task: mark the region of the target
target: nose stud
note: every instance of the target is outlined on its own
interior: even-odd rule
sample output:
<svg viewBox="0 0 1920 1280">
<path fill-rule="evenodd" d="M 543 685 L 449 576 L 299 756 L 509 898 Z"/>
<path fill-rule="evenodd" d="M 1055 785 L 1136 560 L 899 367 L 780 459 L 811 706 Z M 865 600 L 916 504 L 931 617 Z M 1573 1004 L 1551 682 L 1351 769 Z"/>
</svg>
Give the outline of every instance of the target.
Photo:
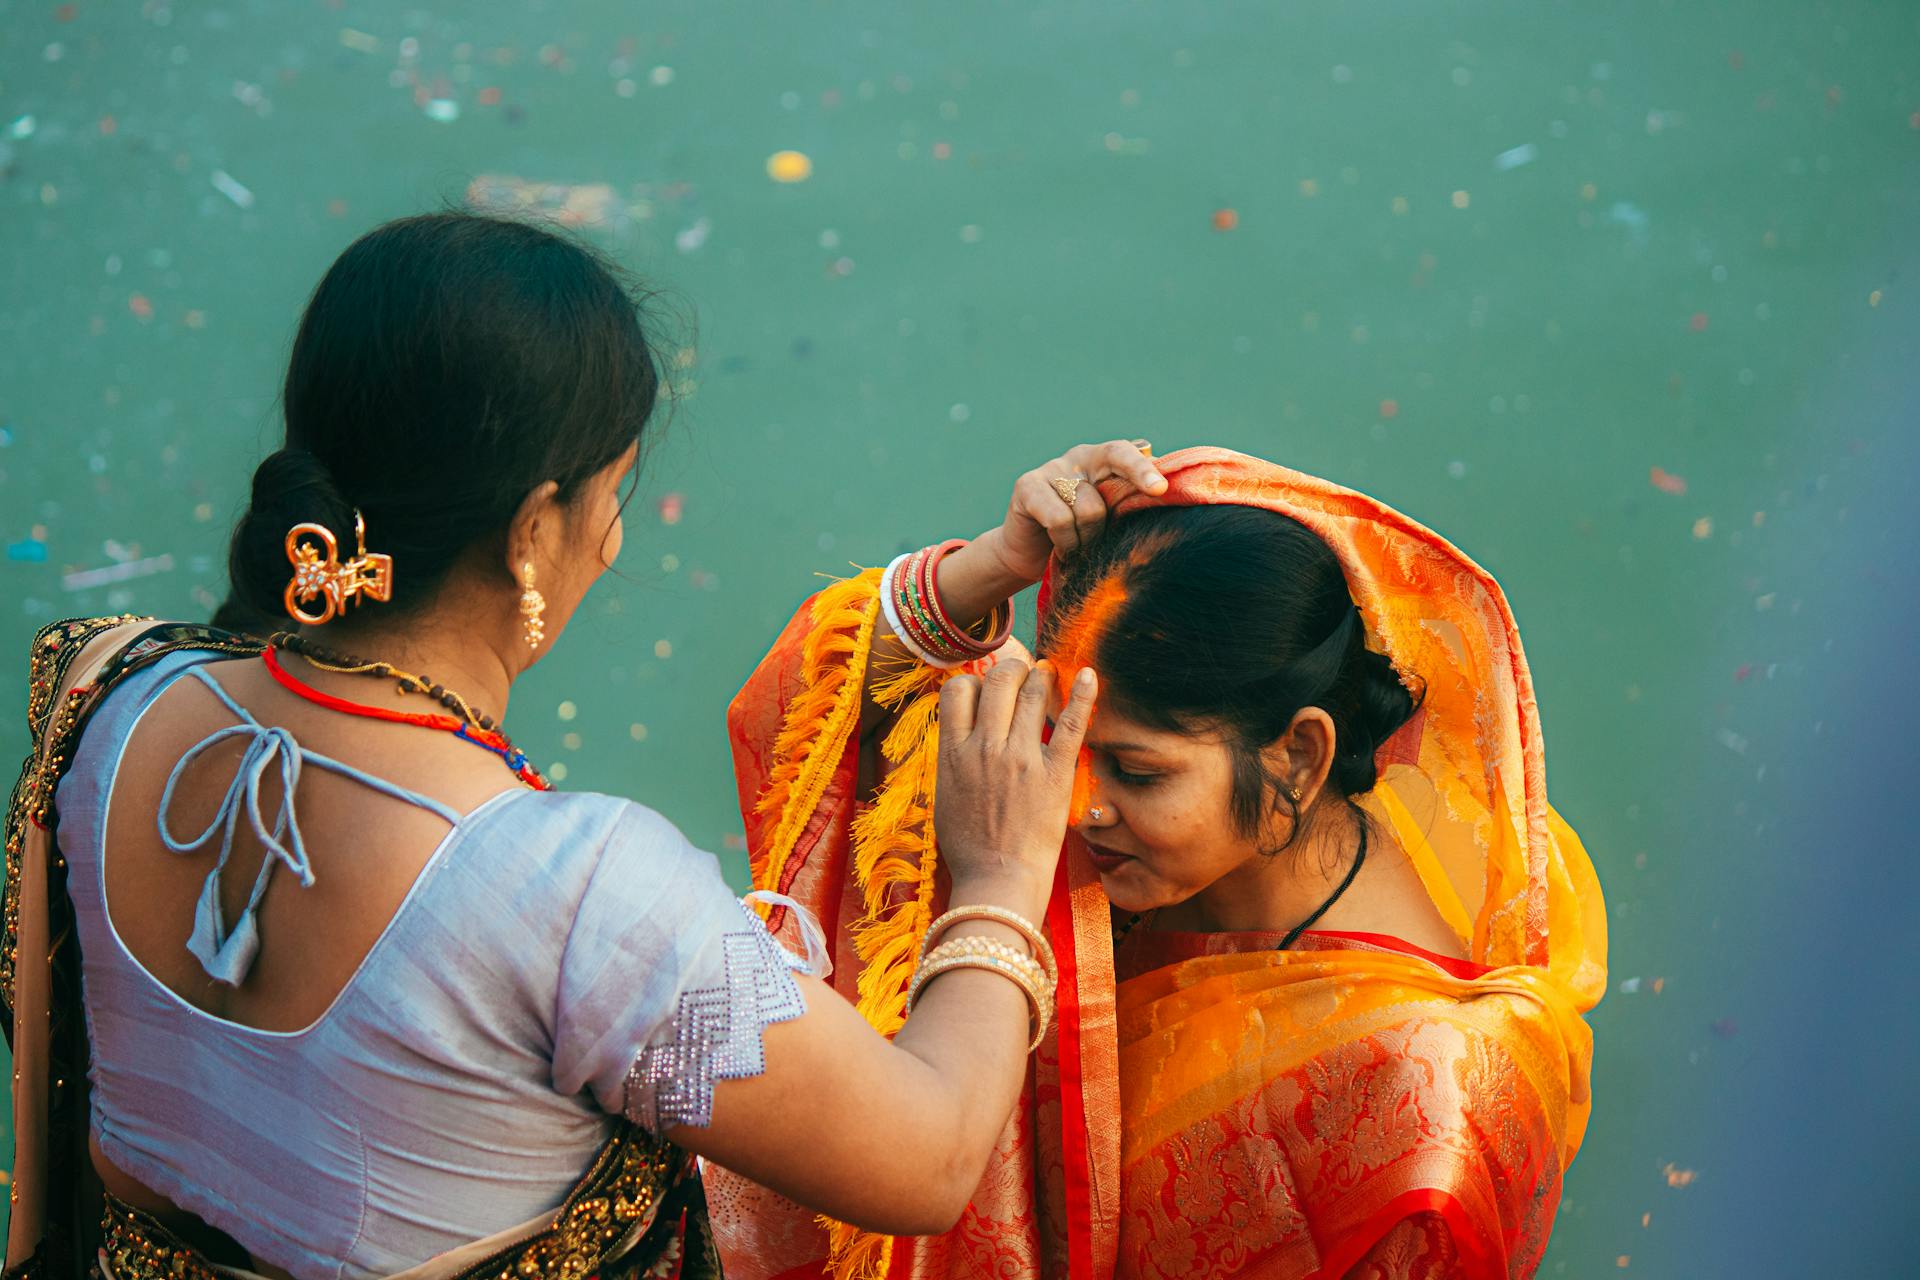
<svg viewBox="0 0 1920 1280">
<path fill-rule="evenodd" d="M 1094 805 L 1089 808 L 1088 813 L 1089 820 L 1097 822 L 1105 820 L 1106 812 L 1102 806 Z"/>
</svg>

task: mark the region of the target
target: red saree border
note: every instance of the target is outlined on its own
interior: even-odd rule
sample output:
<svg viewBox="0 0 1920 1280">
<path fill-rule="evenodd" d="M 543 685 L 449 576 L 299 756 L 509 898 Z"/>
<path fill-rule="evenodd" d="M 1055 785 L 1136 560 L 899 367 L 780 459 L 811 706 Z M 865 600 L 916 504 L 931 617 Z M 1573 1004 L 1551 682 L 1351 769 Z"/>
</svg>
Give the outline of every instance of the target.
<svg viewBox="0 0 1920 1280">
<path fill-rule="evenodd" d="M 1054 889 L 1048 905 L 1047 922 L 1059 972 L 1056 1018 L 1061 1104 L 1065 1205 L 1068 1234 L 1069 1277 L 1073 1280 L 1093 1280 L 1092 1238 L 1083 1225 L 1091 1222 L 1092 1194 L 1089 1153 L 1089 1136 L 1083 1084 L 1079 1009 L 1078 958 L 1067 863 L 1064 855 L 1057 864 Z"/>
<path fill-rule="evenodd" d="M 1397 936 L 1360 931 L 1314 930 L 1302 934 L 1302 938 L 1326 938 L 1399 953 L 1434 964 L 1452 976 L 1464 980 L 1474 980 L 1492 971 L 1491 967 L 1468 960 L 1451 957 L 1430 951 Z"/>
</svg>

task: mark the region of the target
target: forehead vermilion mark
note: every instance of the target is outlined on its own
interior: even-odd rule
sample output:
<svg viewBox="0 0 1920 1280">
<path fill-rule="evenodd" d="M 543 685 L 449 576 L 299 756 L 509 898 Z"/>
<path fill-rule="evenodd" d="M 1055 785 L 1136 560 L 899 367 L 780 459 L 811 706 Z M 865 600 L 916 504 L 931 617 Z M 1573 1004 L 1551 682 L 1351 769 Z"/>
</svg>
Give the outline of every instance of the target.
<svg viewBox="0 0 1920 1280">
<path fill-rule="evenodd" d="M 1128 597 L 1117 571 L 1099 582 L 1078 604 L 1057 628 L 1049 660 L 1052 664 L 1062 706 L 1069 699 L 1072 682 L 1082 668 L 1092 666 L 1101 642 Z M 1070 804 L 1069 821 L 1077 825 L 1086 819 L 1094 798 L 1094 783 L 1091 752 L 1083 748 L 1079 755 Z"/>
<path fill-rule="evenodd" d="M 1062 705 L 1069 699 L 1073 680 L 1083 667 L 1092 666 L 1100 644 L 1127 598 L 1125 588 L 1116 572 L 1101 580 L 1074 608 L 1055 630 L 1051 651 L 1047 656 L 1052 665 Z"/>
</svg>

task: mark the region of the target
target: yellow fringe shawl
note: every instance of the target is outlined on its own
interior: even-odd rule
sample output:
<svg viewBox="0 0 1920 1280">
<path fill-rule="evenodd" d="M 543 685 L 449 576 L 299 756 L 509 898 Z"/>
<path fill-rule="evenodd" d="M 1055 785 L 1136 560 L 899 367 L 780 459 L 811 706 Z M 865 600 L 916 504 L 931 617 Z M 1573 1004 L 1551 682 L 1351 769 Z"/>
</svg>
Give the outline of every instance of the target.
<svg viewBox="0 0 1920 1280">
<path fill-rule="evenodd" d="M 891 1038 L 905 1022 L 907 990 L 922 939 L 931 923 L 937 858 L 932 821 L 938 749 L 937 698 L 948 672 L 907 659 L 874 674 L 873 699 L 895 715 L 881 746 L 886 773 L 871 803 L 855 815 L 850 832 L 855 882 L 862 894 L 863 912 L 851 935 L 862 966 L 856 985 L 856 1008 L 878 1032 Z M 813 625 L 802 650 L 802 688 L 788 706 L 774 749 L 775 763 L 758 810 L 778 817 L 753 866 L 756 888 L 777 888 L 800 833 L 805 829 L 859 722 L 873 634 L 879 612 L 879 570 L 870 570 L 821 591 L 812 608 Z M 881 1280 L 891 1264 L 893 1237 L 870 1233 L 822 1216 L 829 1239 L 828 1263 L 836 1280 Z"/>
</svg>

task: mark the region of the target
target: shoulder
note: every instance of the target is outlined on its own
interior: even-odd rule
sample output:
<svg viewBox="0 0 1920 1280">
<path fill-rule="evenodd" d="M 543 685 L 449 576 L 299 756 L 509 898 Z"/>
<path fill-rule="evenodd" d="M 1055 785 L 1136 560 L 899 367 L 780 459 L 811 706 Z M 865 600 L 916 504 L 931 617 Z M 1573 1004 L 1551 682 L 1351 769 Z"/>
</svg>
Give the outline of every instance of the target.
<svg viewBox="0 0 1920 1280">
<path fill-rule="evenodd" d="M 488 819 L 483 843 L 519 863 L 525 874 L 548 880 L 551 889 L 583 910 L 616 918 L 623 912 L 652 911 L 664 897 L 687 894 L 690 890 L 725 886 L 716 857 L 692 844 L 677 826 L 657 810 L 625 798 L 599 792 L 523 792 L 501 802 Z"/>
</svg>

